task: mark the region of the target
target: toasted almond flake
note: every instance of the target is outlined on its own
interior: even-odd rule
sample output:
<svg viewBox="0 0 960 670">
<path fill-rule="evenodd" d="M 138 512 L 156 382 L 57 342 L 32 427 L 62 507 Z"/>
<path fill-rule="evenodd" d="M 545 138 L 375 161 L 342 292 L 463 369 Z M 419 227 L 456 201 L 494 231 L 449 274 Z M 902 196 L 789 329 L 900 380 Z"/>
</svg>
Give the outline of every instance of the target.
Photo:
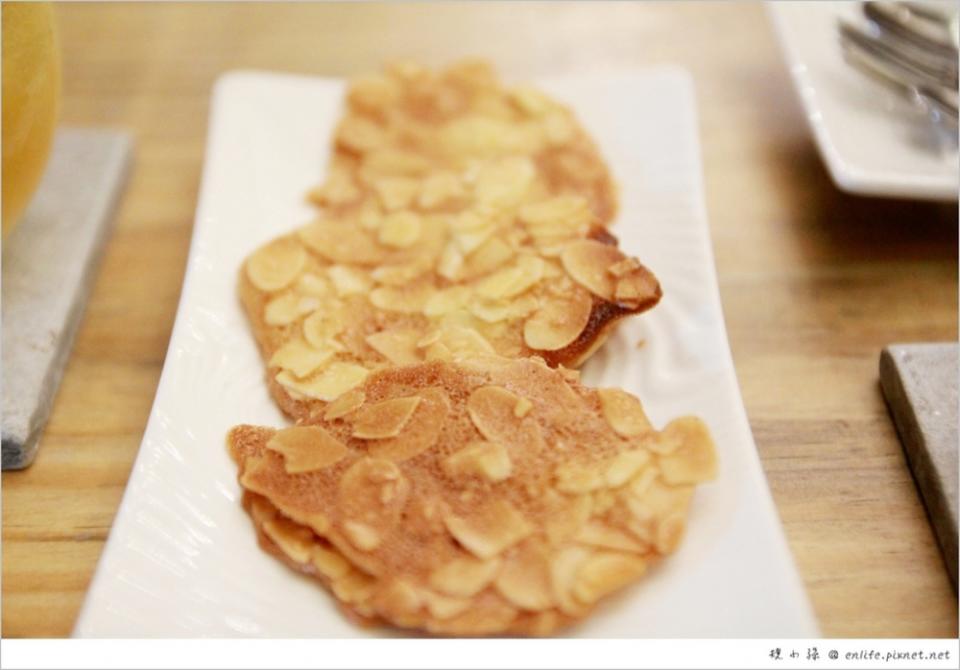
<svg viewBox="0 0 960 670">
<path fill-rule="evenodd" d="M 422 358 L 417 349 L 417 342 L 420 336 L 418 331 L 410 329 L 400 329 L 376 332 L 364 338 L 367 344 L 394 365 L 407 365 L 421 362 Z"/>
<path fill-rule="evenodd" d="M 351 82 L 347 95 L 348 102 L 353 106 L 375 112 L 391 106 L 399 100 L 402 94 L 402 90 L 398 82 L 386 76 L 377 74 L 357 78 Z"/>
<path fill-rule="evenodd" d="M 422 399 L 418 396 L 395 398 L 365 405 L 354 414 L 352 436 L 364 439 L 380 439 L 394 437 L 399 434 L 410 419 Z"/>
<path fill-rule="evenodd" d="M 318 204 L 324 206 L 333 206 L 349 204 L 357 200 L 363 194 L 350 173 L 343 169 L 332 169 L 328 175 L 324 184 L 311 192 L 310 197 Z"/>
<path fill-rule="evenodd" d="M 295 426 L 278 431 L 267 443 L 266 447 L 283 455 L 284 459 L 284 467 L 287 473 L 294 474 L 322 469 L 334 464 L 346 456 L 348 452 L 347 447 L 320 426 Z"/>
<path fill-rule="evenodd" d="M 438 291 L 431 296 L 424 306 L 424 315 L 431 317 L 441 316 L 464 308 L 470 299 L 472 292 L 470 288 L 466 286 L 452 286 L 452 287 Z"/>
<path fill-rule="evenodd" d="M 432 588 L 446 595 L 465 598 L 469 598 L 477 594 L 492 582 L 501 565 L 500 559 L 496 559 L 483 561 L 467 556 L 455 558 L 432 571 L 429 576 L 429 583 Z"/>
<path fill-rule="evenodd" d="M 655 545 L 658 552 L 664 555 L 673 553 L 679 545 L 683 537 L 685 529 L 685 516 L 682 514 L 673 514 L 660 521 L 657 527 L 655 538 Z"/>
<path fill-rule="evenodd" d="M 611 552 L 603 552 L 592 556 L 581 565 L 577 571 L 573 592 L 576 599 L 582 603 L 588 605 L 634 581 L 645 572 L 646 564 L 644 560 L 634 555 Z"/>
<path fill-rule="evenodd" d="M 312 534 L 309 530 L 278 516 L 263 522 L 262 527 L 264 532 L 281 550 L 285 554 L 296 563 L 304 564 L 310 560 Z"/>
<path fill-rule="evenodd" d="M 329 220 L 320 220 L 303 227 L 298 232 L 299 239 L 311 250 L 333 263 L 352 265 L 377 265 L 385 259 L 385 250 L 377 244 L 369 232 L 349 223 Z"/>
<path fill-rule="evenodd" d="M 303 323 L 303 336 L 311 346 L 320 350 L 331 348 L 339 350 L 340 346 L 334 338 L 345 329 L 340 315 L 335 312 L 324 310 L 315 312 L 305 319 Z"/>
<path fill-rule="evenodd" d="M 285 388 L 299 393 L 308 397 L 329 402 L 362 383 L 369 373 L 368 369 L 362 366 L 350 363 L 335 361 L 324 370 L 312 379 L 300 381 L 290 372 L 283 370 L 276 375 L 276 380 Z"/>
<path fill-rule="evenodd" d="M 358 570 L 352 570 L 342 577 L 333 581 L 331 587 L 336 597 L 343 602 L 354 605 L 362 603 L 370 599 L 376 591 L 376 579 Z"/>
<path fill-rule="evenodd" d="M 488 225 L 483 227 L 455 232 L 453 238 L 456 243 L 459 250 L 465 255 L 469 255 L 484 244 L 491 236 L 495 231 L 495 226 Z"/>
<path fill-rule="evenodd" d="M 510 99 L 521 111 L 530 116 L 537 117 L 554 108 L 555 105 L 550 98 L 534 88 L 527 86 L 522 86 L 514 89 L 509 92 Z"/>
<path fill-rule="evenodd" d="M 619 303 L 630 305 L 652 305 L 660 298 L 660 288 L 659 283 L 655 276 L 643 266 L 639 267 L 618 279 L 614 293 L 614 299 Z"/>
<path fill-rule="evenodd" d="M 456 174 L 448 172 L 440 172 L 427 177 L 422 184 L 418 199 L 418 205 L 425 210 L 433 209 L 452 201 L 461 200 L 466 194 L 462 182 Z"/>
<path fill-rule="evenodd" d="M 485 164 L 479 172 L 475 189 L 475 197 L 480 204 L 500 209 L 504 209 L 516 206 L 524 197 L 535 179 L 536 169 L 530 159 L 525 156 L 514 156 Z"/>
<path fill-rule="evenodd" d="M 389 286 L 383 286 L 373 289 L 369 295 L 370 302 L 376 307 L 383 310 L 405 313 L 416 313 L 421 312 L 434 291 L 430 283 L 420 283 L 400 288 Z"/>
<path fill-rule="evenodd" d="M 585 198 L 571 195 L 562 195 L 550 199 L 525 205 L 519 210 L 518 217 L 534 237 L 542 240 L 553 239 L 557 242 L 577 236 L 581 236 L 586 233 L 593 219 L 589 204 Z"/>
<path fill-rule="evenodd" d="M 334 357 L 335 352 L 332 348 L 316 349 L 300 339 L 292 339 L 283 344 L 270 358 L 269 365 L 291 371 L 296 377 L 302 379 L 308 376 L 323 366 Z"/>
<path fill-rule="evenodd" d="M 628 257 L 612 265 L 608 268 L 608 272 L 614 276 L 619 278 L 625 276 L 642 267 L 642 266 L 636 258 Z"/>
<path fill-rule="evenodd" d="M 568 118 L 567 114 L 561 111 L 555 111 L 545 115 L 542 120 L 542 125 L 543 133 L 547 141 L 550 145 L 555 146 L 566 144 L 572 141 L 576 134 L 576 129 L 572 121 Z"/>
<path fill-rule="evenodd" d="M 411 211 L 400 211 L 387 215 L 383 220 L 379 229 L 378 238 L 381 243 L 396 248 L 409 248 L 421 238 L 422 226 L 420 217 Z"/>
<path fill-rule="evenodd" d="M 344 532 L 351 544 L 362 551 L 371 551 L 377 548 L 382 543 L 382 539 L 375 529 L 365 523 L 349 520 L 343 523 Z"/>
<path fill-rule="evenodd" d="M 437 267 L 437 273 L 444 278 L 451 280 L 455 280 L 459 278 L 464 264 L 464 257 L 457 244 L 456 241 L 451 240 L 443 248 Z"/>
<path fill-rule="evenodd" d="M 469 279 L 487 274 L 501 267 L 515 255 L 515 249 L 497 235 L 487 239 L 470 254 L 465 267 L 465 277 Z"/>
<path fill-rule="evenodd" d="M 454 598 L 434 593 L 428 590 L 424 590 L 421 592 L 431 616 L 440 620 L 447 620 L 465 612 L 470 608 L 472 601 L 467 598 Z"/>
<path fill-rule="evenodd" d="M 365 394 L 362 390 L 354 389 L 343 394 L 327 406 L 324 415 L 324 420 L 331 421 L 346 416 L 363 405 L 365 401 Z"/>
<path fill-rule="evenodd" d="M 331 293 L 331 287 L 328 281 L 322 277 L 310 272 L 305 272 L 298 277 L 294 287 L 295 292 L 302 295 L 311 296 L 322 298 L 328 297 Z"/>
<path fill-rule="evenodd" d="M 590 495 L 579 495 L 572 497 L 560 494 L 553 490 L 549 490 L 543 496 L 551 512 L 546 521 L 545 530 L 549 542 L 554 546 L 560 546 L 575 536 L 578 531 L 586 524 L 592 513 L 592 499 Z"/>
<path fill-rule="evenodd" d="M 613 488 L 622 486 L 631 480 L 650 460 L 649 452 L 641 449 L 634 450 L 622 452 L 613 458 L 608 465 L 604 474 L 607 485 Z"/>
<path fill-rule="evenodd" d="M 592 552 L 585 547 L 573 546 L 568 546 L 561 549 L 553 558 L 550 565 L 551 584 L 554 596 L 560 610 L 571 616 L 581 616 L 585 611 L 585 607 L 574 598 L 574 592 L 577 580 L 577 575 L 580 569 L 590 559 Z"/>
<path fill-rule="evenodd" d="M 555 297 L 543 301 L 539 310 L 525 322 L 523 331 L 524 341 L 531 349 L 547 351 L 559 350 L 574 342 L 585 329 L 589 321 L 593 306 L 592 297 L 581 289 L 572 291 L 564 297 Z"/>
<path fill-rule="evenodd" d="M 660 456 L 659 463 L 664 481 L 670 484 L 694 484 L 708 481 L 716 477 L 717 465 L 716 453 L 713 441 L 705 424 L 697 417 L 683 417 L 670 422 L 663 431 L 666 440 L 679 442 L 679 446 L 671 452 Z"/>
<path fill-rule="evenodd" d="M 597 390 L 603 416 L 616 433 L 625 437 L 636 437 L 648 433 L 653 430 L 640 402 L 636 397 L 620 389 L 608 388 L 602 388 Z"/>
<path fill-rule="evenodd" d="M 400 434 L 396 437 L 368 442 L 369 453 L 379 458 L 388 459 L 399 462 L 411 458 L 433 447 L 436 443 L 450 410 L 450 402 L 445 392 L 440 387 L 429 387 L 418 392 L 421 399 L 414 412 Z"/>
<path fill-rule="evenodd" d="M 532 534 L 534 529 L 512 505 L 505 501 L 500 500 L 486 504 L 472 511 L 470 515 L 464 517 L 448 514 L 444 516 L 444 522 L 448 530 L 458 542 L 477 557 L 483 559 L 490 559 Z"/>
<path fill-rule="evenodd" d="M 370 290 L 372 286 L 372 281 L 368 273 L 358 268 L 344 265 L 333 265 L 327 268 L 327 273 L 333 284 L 337 294 L 341 297 L 356 294 L 363 294 Z"/>
<path fill-rule="evenodd" d="M 547 552 L 544 546 L 528 540 L 508 557 L 504 558 L 504 564 L 495 581 L 496 590 L 508 601 L 522 610 L 539 611 L 547 609 L 555 605 L 551 584 L 551 578 Z"/>
<path fill-rule="evenodd" d="M 325 577 L 332 580 L 336 580 L 341 578 L 349 572 L 350 566 L 347 560 L 340 554 L 333 550 L 314 544 L 311 548 L 311 552 L 310 561 L 319 573 Z"/>
<path fill-rule="evenodd" d="M 406 209 L 410 207 L 420 187 L 419 180 L 406 177 L 384 177 L 374 181 L 372 185 L 383 208 L 388 212 Z"/>
<path fill-rule="evenodd" d="M 283 293 L 269 301 L 264 307 L 264 322 L 268 325 L 278 326 L 292 323 L 299 319 L 303 314 L 308 313 L 320 305 L 316 299 L 310 299 L 291 293 Z"/>
<path fill-rule="evenodd" d="M 470 302 L 469 308 L 471 313 L 486 323 L 496 323 L 525 317 L 536 309 L 540 303 L 538 299 L 529 293 L 512 299 L 496 300 L 477 297 Z"/>
<path fill-rule="evenodd" d="M 291 284 L 303 270 L 307 260 L 307 253 L 296 240 L 289 238 L 280 238 L 260 248 L 249 257 L 246 263 L 246 270 L 247 276 L 253 285 L 260 290 L 270 292 L 280 290 Z"/>
<path fill-rule="evenodd" d="M 476 475 L 492 482 L 497 482 L 508 478 L 511 473 L 511 462 L 508 452 L 503 445 L 490 442 L 477 441 L 471 443 L 447 457 L 443 462 L 443 468 L 450 475 Z"/>
<path fill-rule="evenodd" d="M 472 328 L 451 323 L 442 325 L 438 330 L 439 338 L 427 348 L 426 356 L 427 360 L 433 360 L 495 353 L 493 348 L 485 338 Z"/>
<path fill-rule="evenodd" d="M 517 264 L 501 269 L 476 283 L 476 291 L 479 296 L 491 299 L 504 299 L 511 298 L 527 290 L 537 283 L 542 279 L 544 263 L 542 259 L 531 256 L 525 256 L 520 258 Z"/>
<path fill-rule="evenodd" d="M 575 494 L 586 493 L 603 488 L 606 484 L 603 474 L 593 465 L 578 463 L 563 463 L 556 468 L 555 473 L 557 489 L 561 492 Z"/>
<path fill-rule="evenodd" d="M 600 548 L 637 553 L 641 553 L 646 549 L 646 545 L 638 541 L 622 531 L 611 527 L 599 521 L 594 520 L 583 526 L 573 538 L 578 542 Z"/>
<path fill-rule="evenodd" d="M 608 272 L 609 268 L 623 260 L 624 256 L 615 246 L 588 239 L 583 239 L 569 244 L 563 252 L 561 259 L 564 269 L 575 281 L 586 288 L 594 294 L 606 300 L 613 301 L 616 284 L 615 277 Z"/>
</svg>

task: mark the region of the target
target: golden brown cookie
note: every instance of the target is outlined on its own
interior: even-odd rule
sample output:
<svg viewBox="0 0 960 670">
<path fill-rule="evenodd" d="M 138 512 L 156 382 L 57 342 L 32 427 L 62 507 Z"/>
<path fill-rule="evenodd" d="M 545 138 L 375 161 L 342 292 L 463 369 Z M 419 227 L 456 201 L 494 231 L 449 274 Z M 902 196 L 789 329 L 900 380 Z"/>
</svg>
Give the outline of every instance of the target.
<svg viewBox="0 0 960 670">
<path fill-rule="evenodd" d="M 456 207 L 466 195 L 464 177 L 476 172 L 479 165 L 497 159 L 520 156 L 531 159 L 537 173 L 538 187 L 551 195 L 574 195 L 584 199 L 599 225 L 607 225 L 616 213 L 616 192 L 608 170 L 595 145 L 568 108 L 529 86 L 504 87 L 489 64 L 473 59 L 436 72 L 412 63 L 398 63 L 388 66 L 383 73 L 357 78 L 349 85 L 345 115 L 335 131 L 333 155 L 325 182 L 312 192 L 312 199 L 336 215 L 360 207 L 371 194 L 389 211 L 414 207 L 423 211 L 445 211 Z"/>
<path fill-rule="evenodd" d="M 575 380 L 576 372 L 552 369 L 539 360 L 478 357 L 455 362 L 439 361 L 378 371 L 326 408 L 326 416 L 282 431 L 239 425 L 227 439 L 262 542 L 296 568 L 319 577 L 346 608 L 362 619 L 449 635 L 547 634 L 588 614 L 600 600 L 641 577 L 648 567 L 678 547 L 694 486 L 715 476 L 715 449 L 704 424 L 694 417 L 677 419 L 658 432 L 650 426 L 637 398 L 617 389 L 586 389 Z"/>
</svg>

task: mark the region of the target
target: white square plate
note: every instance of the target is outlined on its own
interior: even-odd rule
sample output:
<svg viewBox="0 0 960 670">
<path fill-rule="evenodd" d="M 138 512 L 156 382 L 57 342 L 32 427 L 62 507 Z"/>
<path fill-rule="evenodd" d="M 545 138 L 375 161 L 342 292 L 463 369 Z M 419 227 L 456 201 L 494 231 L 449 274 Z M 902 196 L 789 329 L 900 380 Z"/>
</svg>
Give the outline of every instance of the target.
<svg viewBox="0 0 960 670">
<path fill-rule="evenodd" d="M 859 2 L 769 2 L 767 6 L 806 116 L 820 152 L 834 181 L 841 189 L 858 194 L 944 200 L 956 200 L 958 196 L 958 156 L 956 151 L 944 151 L 925 116 L 890 89 L 862 74 L 844 62 L 840 45 L 837 21 L 841 17 L 862 23 Z"/>
<path fill-rule="evenodd" d="M 225 75 L 215 87 L 203 183 L 181 303 L 154 406 L 130 481 L 74 633 L 78 636 L 198 636 L 337 637 L 389 635 L 391 631 L 358 629 L 341 615 L 324 589 L 291 571 L 258 548 L 251 523 L 239 503 L 240 491 L 223 441 L 229 428 L 238 423 L 286 424 L 264 387 L 262 363 L 235 293 L 236 275 L 244 257 L 260 244 L 311 218 L 302 194 L 321 179 L 333 125 L 341 110 L 342 82 L 274 74 L 241 72 Z M 817 627 L 777 519 L 745 415 L 726 338 L 703 202 L 694 96 L 689 76 L 675 69 L 567 77 L 541 82 L 550 93 L 572 105 L 599 142 L 622 186 L 622 209 L 615 230 L 627 252 L 638 254 L 659 276 L 666 295 L 650 314 L 626 322 L 584 369 L 587 383 L 621 386 L 641 396 L 656 425 L 687 412 L 703 416 L 712 430 L 720 453 L 720 478 L 697 491 L 683 547 L 637 585 L 612 600 L 570 635 L 597 637 L 816 637 Z"/>
</svg>

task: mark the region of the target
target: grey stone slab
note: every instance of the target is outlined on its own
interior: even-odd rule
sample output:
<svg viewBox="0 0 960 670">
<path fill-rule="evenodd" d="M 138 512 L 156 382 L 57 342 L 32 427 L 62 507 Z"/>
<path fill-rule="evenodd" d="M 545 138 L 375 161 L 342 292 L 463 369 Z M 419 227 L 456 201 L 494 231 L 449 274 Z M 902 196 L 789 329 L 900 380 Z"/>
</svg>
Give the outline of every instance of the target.
<svg viewBox="0 0 960 670">
<path fill-rule="evenodd" d="M 133 143 L 128 133 L 98 129 L 62 129 L 57 132 L 48 166 L 36 193 L 18 225 L 3 244 L 2 263 L 2 469 L 26 468 L 34 459 L 40 435 L 48 417 L 86 300 L 92 285 L 101 252 L 108 235 L 114 209 L 128 173 Z"/>
<path fill-rule="evenodd" d="M 910 465 L 942 550 L 948 571 L 956 590 L 958 573 L 958 359 L 960 347 L 957 343 L 892 344 L 883 350 L 880 361 L 880 377 L 881 385 Z"/>
</svg>

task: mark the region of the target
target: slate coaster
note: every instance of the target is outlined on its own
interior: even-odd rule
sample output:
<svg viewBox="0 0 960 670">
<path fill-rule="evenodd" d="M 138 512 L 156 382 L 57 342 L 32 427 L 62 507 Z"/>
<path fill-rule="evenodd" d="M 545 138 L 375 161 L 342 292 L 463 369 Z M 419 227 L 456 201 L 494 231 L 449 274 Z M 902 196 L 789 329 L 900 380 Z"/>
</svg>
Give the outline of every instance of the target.
<svg viewBox="0 0 960 670">
<path fill-rule="evenodd" d="M 35 457 L 38 441 L 49 414 L 87 297 L 91 288 L 114 209 L 125 182 L 131 158 L 132 140 L 128 134 L 110 130 L 88 129 L 62 129 L 57 132 L 46 172 L 34 197 L 16 228 L 3 243 L 2 264 L 2 469 L 18 469 L 28 466 Z"/>
<path fill-rule="evenodd" d="M 960 344 L 892 344 L 883 350 L 880 360 L 880 381 L 907 457 L 939 541 L 947 568 L 956 590 L 958 574 L 958 360 Z"/>
</svg>

